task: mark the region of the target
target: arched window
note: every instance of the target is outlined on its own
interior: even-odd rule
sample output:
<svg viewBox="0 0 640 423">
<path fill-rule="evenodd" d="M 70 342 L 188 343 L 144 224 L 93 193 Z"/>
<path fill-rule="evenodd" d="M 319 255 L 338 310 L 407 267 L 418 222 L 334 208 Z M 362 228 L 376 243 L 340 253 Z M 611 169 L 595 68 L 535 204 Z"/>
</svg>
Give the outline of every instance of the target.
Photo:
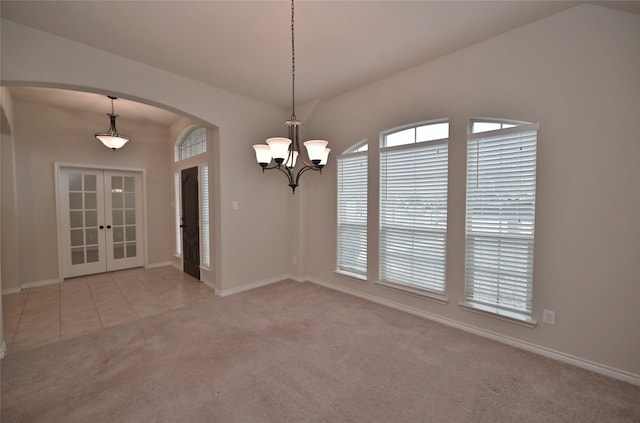
<svg viewBox="0 0 640 423">
<path fill-rule="evenodd" d="M 206 128 L 199 127 L 191 130 L 180 144 L 179 149 L 178 160 L 184 160 L 193 156 L 207 152 L 207 133 Z"/>
<path fill-rule="evenodd" d="M 475 119 L 470 122 L 467 146 L 466 260 L 465 269 L 465 302 L 469 307 L 526 321 L 532 319 L 533 265 L 535 208 L 537 135 L 540 124 L 488 119 Z"/>
<path fill-rule="evenodd" d="M 380 162 L 380 283 L 406 290 L 429 291 L 443 296 L 445 290 L 445 271 L 447 219 L 448 157 L 449 121 L 437 120 L 391 129 L 381 134 Z"/>
</svg>

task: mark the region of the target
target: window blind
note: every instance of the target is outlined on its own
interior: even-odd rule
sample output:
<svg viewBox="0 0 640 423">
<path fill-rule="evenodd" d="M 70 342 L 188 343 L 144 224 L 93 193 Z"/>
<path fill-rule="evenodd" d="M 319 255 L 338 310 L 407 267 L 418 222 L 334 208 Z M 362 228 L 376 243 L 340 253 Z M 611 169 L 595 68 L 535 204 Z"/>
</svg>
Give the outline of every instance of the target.
<svg viewBox="0 0 640 423">
<path fill-rule="evenodd" d="M 401 146 L 382 148 L 380 155 L 380 277 L 382 282 L 443 294 L 445 289 L 445 265 L 447 217 L 448 161 L 448 139 Z"/>
<path fill-rule="evenodd" d="M 175 229 L 175 251 L 176 255 L 180 256 L 182 251 L 182 245 L 181 220 L 181 196 L 180 192 L 181 188 L 181 180 L 179 172 L 174 172 L 174 201 Z"/>
<path fill-rule="evenodd" d="M 202 165 L 200 168 L 200 182 L 201 220 L 201 241 L 202 239 L 201 248 L 201 263 L 203 267 L 210 268 L 210 263 L 211 246 L 210 239 L 211 235 L 210 230 L 210 210 L 209 187 L 209 176 L 208 165 Z"/>
<path fill-rule="evenodd" d="M 337 268 L 341 270 L 366 276 L 367 272 L 367 182 L 368 176 L 367 155 L 365 151 L 360 153 L 339 156 L 337 160 L 338 170 L 338 223 L 337 246 Z"/>
<path fill-rule="evenodd" d="M 538 124 L 528 124 L 522 126 L 477 134 L 468 135 L 467 160 L 466 250 L 465 283 L 465 298 L 468 302 L 491 307 L 529 318 L 532 311 L 532 297 L 536 172 L 536 153 Z"/>
</svg>

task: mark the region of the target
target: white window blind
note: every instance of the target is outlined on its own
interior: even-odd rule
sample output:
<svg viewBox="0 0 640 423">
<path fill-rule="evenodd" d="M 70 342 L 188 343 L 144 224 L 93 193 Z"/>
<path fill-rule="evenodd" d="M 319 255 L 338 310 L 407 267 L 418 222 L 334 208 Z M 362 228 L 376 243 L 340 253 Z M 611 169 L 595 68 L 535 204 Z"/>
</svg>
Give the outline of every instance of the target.
<svg viewBox="0 0 640 423">
<path fill-rule="evenodd" d="M 210 225 L 210 209 L 209 186 L 209 174 L 208 165 L 202 165 L 200 168 L 200 181 L 201 217 L 200 216 L 201 222 L 201 265 L 209 269 L 210 265 L 211 245 L 210 240 L 211 236 Z"/>
<path fill-rule="evenodd" d="M 366 148 L 360 153 L 340 155 L 337 160 L 338 168 L 338 223 L 337 246 L 337 265 L 338 271 L 344 271 L 366 276 L 367 272 L 367 188 L 368 171 Z"/>
<path fill-rule="evenodd" d="M 468 135 L 467 160 L 466 250 L 465 300 L 473 305 L 488 306 L 490 311 L 513 313 L 514 317 L 527 319 L 531 317 L 532 307 L 532 291 L 536 174 L 536 152 L 538 124 L 529 124 L 521 126 L 476 134 Z"/>
<path fill-rule="evenodd" d="M 175 224 L 175 254 L 179 256 L 181 255 L 182 248 L 182 244 L 181 221 L 181 197 L 180 193 L 181 187 L 181 183 L 180 172 L 174 172 L 174 202 Z"/>
<path fill-rule="evenodd" d="M 381 282 L 414 289 L 430 291 L 441 294 L 445 292 L 445 265 L 447 217 L 448 161 L 448 139 L 422 142 L 394 147 L 383 147 L 380 151 L 380 272 Z"/>
</svg>

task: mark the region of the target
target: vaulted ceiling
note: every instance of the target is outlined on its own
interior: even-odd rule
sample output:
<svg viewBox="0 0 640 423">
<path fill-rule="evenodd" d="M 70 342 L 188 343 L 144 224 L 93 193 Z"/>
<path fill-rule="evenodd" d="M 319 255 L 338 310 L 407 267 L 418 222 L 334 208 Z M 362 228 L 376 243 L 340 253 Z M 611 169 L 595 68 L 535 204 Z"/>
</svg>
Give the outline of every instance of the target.
<svg viewBox="0 0 640 423">
<path fill-rule="evenodd" d="M 291 101 L 291 2 L 285 1 L 1 1 L 0 14 L 7 19 L 134 60 L 288 109 Z M 318 99 L 326 99 L 481 41 L 577 5 L 580 1 L 301 1 L 295 3 L 296 83 L 296 103 L 301 104 Z M 639 14 L 640 2 L 607 1 L 595 3 Z M 48 91 L 49 101 L 53 101 L 56 91 Z M 99 110 L 104 111 L 105 103 L 96 101 Z M 34 97 L 37 91 L 19 94 Z"/>
</svg>

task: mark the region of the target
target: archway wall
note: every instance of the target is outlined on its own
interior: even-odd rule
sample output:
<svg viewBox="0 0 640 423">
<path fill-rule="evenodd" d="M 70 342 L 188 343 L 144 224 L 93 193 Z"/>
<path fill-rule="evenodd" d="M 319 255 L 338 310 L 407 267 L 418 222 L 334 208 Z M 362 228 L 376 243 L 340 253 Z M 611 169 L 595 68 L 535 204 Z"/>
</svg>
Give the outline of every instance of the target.
<svg viewBox="0 0 640 423">
<path fill-rule="evenodd" d="M 215 262 L 220 265 L 215 284 L 223 292 L 285 276 L 289 273 L 290 249 L 287 224 L 290 220 L 290 210 L 294 200 L 279 175 L 263 175 L 255 162 L 251 146 L 276 133 L 284 133 L 283 123 L 287 116 L 286 110 L 97 49 L 2 19 L 1 40 L 1 84 L 66 88 L 114 95 L 167 109 L 218 128 L 218 145 L 210 157 L 211 165 L 216 167 L 215 212 L 219 231 L 215 236 L 219 249 L 216 254 Z M 167 180 L 167 190 L 171 189 L 171 181 Z M 234 200 L 238 205 L 237 210 L 232 207 Z"/>
</svg>

